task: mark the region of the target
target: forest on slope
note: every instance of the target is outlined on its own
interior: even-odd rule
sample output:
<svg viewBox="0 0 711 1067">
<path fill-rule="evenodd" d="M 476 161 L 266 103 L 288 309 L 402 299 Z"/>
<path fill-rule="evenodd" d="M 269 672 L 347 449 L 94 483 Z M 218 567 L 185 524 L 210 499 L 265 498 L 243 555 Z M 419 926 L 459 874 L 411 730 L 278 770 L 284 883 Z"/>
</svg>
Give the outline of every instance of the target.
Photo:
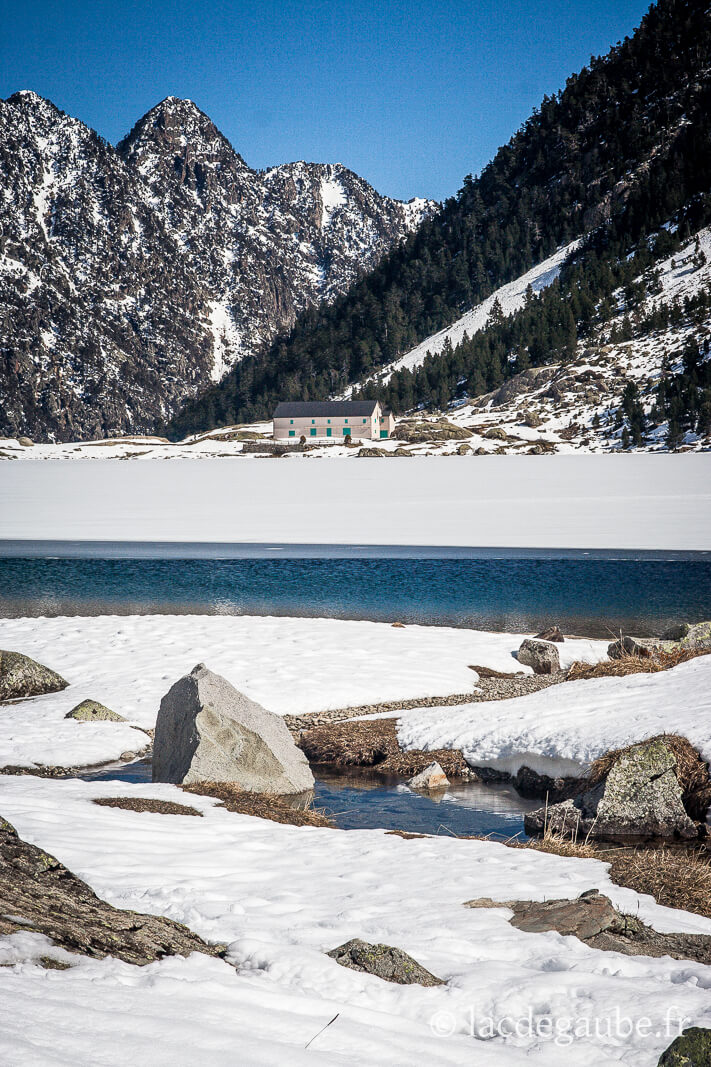
<svg viewBox="0 0 711 1067">
<path fill-rule="evenodd" d="M 219 384 L 188 405 L 167 427 L 172 437 L 225 424 L 268 417 L 278 400 L 324 398 L 364 380 L 572 239 L 588 235 L 554 286 L 509 319 L 494 315 L 488 329 L 414 372 L 400 370 L 379 393 L 399 412 L 421 403 L 443 406 L 460 392 L 475 397 L 524 367 L 566 357 L 581 336 L 615 309 L 613 295 L 711 219 L 709 176 L 711 172 L 711 25 L 704 3 L 694 0 L 662 0 L 647 13 L 635 33 L 570 78 L 559 95 L 548 97 L 477 178 L 468 176 L 457 196 L 331 306 L 311 309 L 302 315 L 289 335 L 241 363 Z M 632 309 L 636 293 L 626 292 Z"/>
</svg>

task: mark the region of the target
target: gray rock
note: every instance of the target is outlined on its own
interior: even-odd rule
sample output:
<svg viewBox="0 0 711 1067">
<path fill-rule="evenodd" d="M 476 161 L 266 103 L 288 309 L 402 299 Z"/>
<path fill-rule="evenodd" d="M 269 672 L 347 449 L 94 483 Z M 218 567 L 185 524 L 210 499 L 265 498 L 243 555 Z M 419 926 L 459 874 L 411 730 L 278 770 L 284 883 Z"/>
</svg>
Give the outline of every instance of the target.
<svg viewBox="0 0 711 1067">
<path fill-rule="evenodd" d="M 12 825 L 0 817 L 0 899 L 2 903 L 0 918 L 0 937 L 19 931 L 42 933 L 63 949 L 95 958 L 111 956 L 131 964 L 144 965 L 169 955 L 187 956 L 195 951 L 214 956 L 224 956 L 225 946 L 208 944 L 186 927 L 168 918 L 118 909 L 96 896 L 90 887 L 50 855 L 19 838 Z"/>
<path fill-rule="evenodd" d="M 484 434 L 485 439 L 507 441 L 508 439 L 508 435 L 504 429 L 500 427 L 493 427 Z"/>
<path fill-rule="evenodd" d="M 408 781 L 407 785 L 414 790 L 427 791 L 447 788 L 450 783 L 439 763 L 434 761 L 423 770 Z"/>
<path fill-rule="evenodd" d="M 435 986 L 445 984 L 442 980 L 433 975 L 402 950 L 383 944 L 371 944 L 359 939 L 353 939 L 326 954 L 344 967 L 374 975 L 387 981 L 399 984 L 419 984 L 425 986 Z"/>
<path fill-rule="evenodd" d="M 698 836 L 697 826 L 684 810 L 682 790 L 675 773 L 676 761 L 673 752 L 660 740 L 652 740 L 632 747 L 620 755 L 605 780 L 579 796 L 526 814 L 523 819 L 526 832 L 533 835 L 542 833 L 546 828 L 565 836 L 624 841 L 643 839 L 692 839 Z"/>
<path fill-rule="evenodd" d="M 684 623 L 666 633 L 663 639 L 671 642 L 674 648 L 693 649 L 711 647 L 711 622 L 705 621 L 693 625 Z M 678 636 L 669 637 L 670 632 Z"/>
<path fill-rule="evenodd" d="M 658 1062 L 658 1067 L 711 1067 L 711 1029 L 698 1027 L 691 1027 L 682 1032 L 663 1053 Z"/>
<path fill-rule="evenodd" d="M 26 436 L 22 436 L 17 438 L 18 444 L 23 447 L 33 447 L 35 442 Z"/>
<path fill-rule="evenodd" d="M 0 701 L 3 701 L 61 691 L 67 687 L 68 682 L 58 674 L 43 665 L 20 653 L 12 651 L 0 650 Z"/>
<path fill-rule="evenodd" d="M 634 656 L 640 658 L 652 658 L 655 650 L 659 647 L 657 643 L 652 641 L 642 641 L 628 636 L 624 636 L 608 645 L 607 653 L 609 658 L 614 660 L 622 658 L 625 656 Z"/>
<path fill-rule="evenodd" d="M 109 721 L 118 722 L 126 722 L 125 718 L 96 701 L 90 699 L 86 699 L 78 704 L 66 714 L 65 718 L 85 722 Z"/>
<path fill-rule="evenodd" d="M 535 640 L 541 640 L 551 642 L 560 643 L 564 643 L 564 636 L 556 624 L 545 629 L 541 632 L 535 635 Z"/>
<path fill-rule="evenodd" d="M 280 794 L 297 794 L 313 789 L 314 780 L 305 756 L 295 744 L 282 717 L 268 711 L 237 690 L 223 678 L 199 663 L 192 672 L 175 683 L 161 702 L 155 732 L 153 756 L 153 781 L 190 784 L 198 782 L 230 782 L 247 791 Z"/>
<path fill-rule="evenodd" d="M 558 650 L 552 642 L 526 638 L 522 643 L 517 654 L 518 661 L 525 665 L 531 666 L 536 674 L 551 674 L 560 670 L 560 660 Z"/>
<path fill-rule="evenodd" d="M 528 933 L 557 932 L 563 936 L 574 936 L 592 948 L 604 951 L 613 951 L 633 956 L 640 955 L 654 957 L 670 956 L 677 959 L 687 959 L 702 963 L 711 963 L 711 936 L 701 934 L 661 933 L 646 925 L 636 917 L 619 912 L 608 898 L 592 888 L 575 899 L 557 899 L 545 901 L 519 901 L 513 900 L 498 902 L 485 898 L 469 901 L 465 906 L 473 908 L 507 908 L 514 912 L 510 920 L 511 926 Z"/>
</svg>

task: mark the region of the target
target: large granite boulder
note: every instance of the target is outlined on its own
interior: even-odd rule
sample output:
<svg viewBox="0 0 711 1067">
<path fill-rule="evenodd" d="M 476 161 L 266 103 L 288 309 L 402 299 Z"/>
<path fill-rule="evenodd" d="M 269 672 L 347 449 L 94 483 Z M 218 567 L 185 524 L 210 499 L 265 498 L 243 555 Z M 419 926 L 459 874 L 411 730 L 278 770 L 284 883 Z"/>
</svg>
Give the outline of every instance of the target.
<svg viewBox="0 0 711 1067">
<path fill-rule="evenodd" d="M 155 731 L 153 755 L 153 781 L 190 784 L 198 782 L 232 782 L 245 791 L 279 794 L 295 794 L 312 790 L 314 780 L 304 753 L 297 747 L 282 717 L 268 711 L 237 690 L 223 678 L 199 664 L 187 675 L 174 684 L 161 702 Z"/>
<path fill-rule="evenodd" d="M 560 660 L 558 648 L 552 642 L 526 638 L 522 643 L 518 651 L 517 657 L 519 662 L 533 668 L 535 674 L 551 674 L 560 670 Z"/>
<path fill-rule="evenodd" d="M 429 791 L 446 789 L 450 784 L 441 766 L 438 762 L 434 761 L 407 782 L 410 789 L 421 791 Z"/>
<path fill-rule="evenodd" d="M 662 639 L 665 643 L 665 647 L 669 647 L 685 649 L 711 648 L 711 621 L 704 621 L 696 624 L 682 623 L 671 628 L 662 635 Z"/>
<path fill-rule="evenodd" d="M 383 944 L 371 944 L 359 939 L 354 939 L 326 953 L 343 967 L 375 975 L 387 981 L 399 984 L 419 984 L 425 986 L 433 986 L 445 984 L 442 980 L 433 975 L 401 949 Z"/>
<path fill-rule="evenodd" d="M 682 788 L 676 776 L 676 756 L 660 737 L 624 750 L 615 761 L 605 779 L 575 798 L 527 813 L 524 817 L 525 832 L 533 835 L 542 833 L 547 829 L 566 836 L 594 838 L 613 841 L 648 839 L 695 839 L 698 835 L 697 827 L 684 808 Z"/>
<path fill-rule="evenodd" d="M 683 1031 L 662 1054 L 658 1062 L 658 1067 L 711 1067 L 711 1029 L 699 1027 L 692 1027 Z"/>
<path fill-rule="evenodd" d="M 0 650 L 0 702 L 61 691 L 67 687 L 68 682 L 58 674 L 27 656 L 14 651 Z"/>
</svg>

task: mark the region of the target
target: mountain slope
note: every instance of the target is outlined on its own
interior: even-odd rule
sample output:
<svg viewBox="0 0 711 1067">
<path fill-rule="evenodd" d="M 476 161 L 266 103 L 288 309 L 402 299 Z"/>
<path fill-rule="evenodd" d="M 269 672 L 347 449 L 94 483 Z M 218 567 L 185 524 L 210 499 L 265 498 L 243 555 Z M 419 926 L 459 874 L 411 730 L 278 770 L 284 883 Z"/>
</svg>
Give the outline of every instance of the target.
<svg viewBox="0 0 711 1067">
<path fill-rule="evenodd" d="M 190 405 L 171 427 L 177 435 L 218 422 L 249 420 L 268 414 L 276 399 L 317 398 L 366 380 L 381 367 L 391 365 L 495 291 L 552 255 L 558 247 L 586 238 L 538 313 L 548 315 L 545 325 L 529 337 L 536 315 L 522 314 L 516 336 L 492 335 L 492 342 L 447 363 L 431 382 L 424 370 L 411 383 L 401 371 L 385 397 L 402 410 L 419 402 L 443 406 L 464 388 L 473 396 L 495 387 L 517 370 L 512 345 L 524 349 L 531 364 L 571 352 L 594 318 L 609 312 L 610 292 L 628 280 L 622 265 L 631 251 L 671 219 L 681 240 L 711 217 L 708 176 L 711 171 L 711 19 L 700 0 L 661 0 L 645 17 L 636 33 L 572 78 L 557 97 L 549 98 L 476 179 L 467 178 L 458 196 L 333 305 L 305 312 L 285 343 L 239 366 L 200 403 Z M 647 266 L 666 252 L 662 239 L 646 247 Z"/>
<path fill-rule="evenodd" d="M 180 404 L 220 378 L 235 361 L 293 325 L 298 313 L 315 301 L 330 300 L 346 290 L 356 276 L 412 231 L 435 206 L 422 200 L 404 204 L 378 195 L 365 181 L 339 165 L 295 163 L 261 173 L 250 169 L 208 118 L 193 103 L 169 97 L 146 115 L 115 149 L 81 123 L 34 94 L 24 91 L 0 103 L 0 347 L 0 433 L 64 440 L 146 430 L 169 419 Z"/>
</svg>

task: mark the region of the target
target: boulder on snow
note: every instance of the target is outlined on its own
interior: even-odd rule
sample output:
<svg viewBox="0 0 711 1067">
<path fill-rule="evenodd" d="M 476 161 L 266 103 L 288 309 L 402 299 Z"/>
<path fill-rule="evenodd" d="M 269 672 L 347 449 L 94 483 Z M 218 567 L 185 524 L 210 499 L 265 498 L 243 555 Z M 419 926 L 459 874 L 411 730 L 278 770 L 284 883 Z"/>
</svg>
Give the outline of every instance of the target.
<svg viewBox="0 0 711 1067">
<path fill-rule="evenodd" d="M 697 827 L 684 808 L 682 788 L 677 778 L 675 755 L 662 739 L 652 739 L 623 751 L 612 766 L 605 780 L 575 798 L 527 813 L 524 817 L 525 831 L 532 835 L 543 833 L 546 828 L 560 834 L 577 838 L 586 837 L 614 841 L 646 839 L 692 839 L 698 836 Z"/>
<path fill-rule="evenodd" d="M 518 651 L 517 657 L 519 662 L 525 665 L 531 666 L 536 674 L 550 674 L 560 670 L 560 661 L 558 649 L 550 642 L 527 638 L 522 643 Z"/>
<path fill-rule="evenodd" d="M 387 981 L 399 984 L 419 984 L 425 986 L 435 986 L 445 984 L 441 979 L 437 978 L 401 949 L 383 944 L 371 944 L 359 939 L 353 939 L 326 954 L 347 968 L 375 975 Z"/>
<path fill-rule="evenodd" d="M 28 437 L 24 436 L 16 438 L 19 445 L 26 448 L 34 446 L 34 441 Z"/>
<path fill-rule="evenodd" d="M 535 635 L 535 640 L 540 640 L 549 642 L 562 643 L 564 642 L 564 637 L 561 631 L 557 625 L 553 625 L 543 630 L 542 632 Z"/>
<path fill-rule="evenodd" d="M 90 699 L 87 699 L 82 701 L 69 711 L 64 718 L 85 722 L 111 721 L 116 722 L 126 722 L 125 718 L 98 702 Z"/>
<path fill-rule="evenodd" d="M 67 687 L 68 682 L 58 674 L 27 656 L 13 651 L 0 650 L 0 701 L 4 701 L 61 691 Z"/>
<path fill-rule="evenodd" d="M 223 678 L 199 663 L 191 673 L 177 681 L 162 699 L 155 730 L 153 757 L 153 781 L 186 784 L 201 782 L 231 782 L 245 791 L 280 794 L 296 794 L 312 790 L 314 782 L 306 757 L 296 745 L 282 717 L 270 712 L 238 691 Z"/>
<path fill-rule="evenodd" d="M 439 763 L 435 761 L 430 764 L 422 771 L 409 780 L 407 783 L 410 789 L 424 791 L 443 789 L 448 787 L 450 783 Z"/>
<path fill-rule="evenodd" d="M 699 1027 L 692 1027 L 683 1031 L 662 1054 L 658 1062 L 658 1067 L 711 1067 L 711 1029 Z"/>
<path fill-rule="evenodd" d="M 668 642 L 673 648 L 692 649 L 711 647 L 711 622 L 704 621 L 696 624 L 681 623 L 669 629 L 662 635 L 662 639 L 665 643 L 665 647 L 669 647 Z"/>
<path fill-rule="evenodd" d="M 609 658 L 614 660 L 622 658 L 626 656 L 633 656 L 639 658 L 649 659 L 653 657 L 655 649 L 658 647 L 655 642 L 649 641 L 641 641 L 628 636 L 624 636 L 608 645 L 607 653 Z"/>
</svg>

